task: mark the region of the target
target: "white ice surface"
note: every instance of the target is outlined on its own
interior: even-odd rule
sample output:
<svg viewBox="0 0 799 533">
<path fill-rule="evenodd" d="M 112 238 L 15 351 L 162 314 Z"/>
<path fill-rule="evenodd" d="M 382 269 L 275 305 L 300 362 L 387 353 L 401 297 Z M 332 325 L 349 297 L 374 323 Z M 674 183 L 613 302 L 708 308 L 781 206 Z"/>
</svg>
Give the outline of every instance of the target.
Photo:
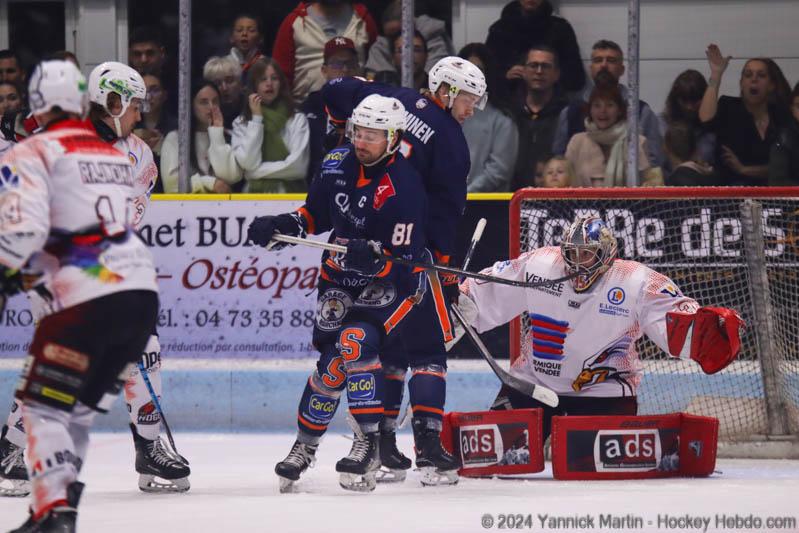
<svg viewBox="0 0 799 533">
<path fill-rule="evenodd" d="M 350 442 L 335 433 L 327 436 L 320 448 L 316 467 L 308 471 L 299 484 L 299 494 L 279 494 L 273 465 L 284 457 L 293 442 L 293 434 L 177 434 L 178 448 L 192 462 L 191 490 L 186 494 L 153 495 L 141 493 L 136 486 L 131 438 L 123 434 L 94 434 L 82 480 L 88 484 L 80 508 L 78 525 L 81 532 L 148 533 L 173 532 L 348 532 L 482 532 L 481 517 L 488 512 L 496 518 L 501 513 L 532 514 L 534 531 L 576 531 L 572 528 L 543 529 L 537 515 L 563 516 L 592 515 L 597 523 L 600 512 L 622 516 L 630 513 L 643 518 L 643 528 L 613 531 L 684 531 L 690 529 L 658 527 L 658 515 L 711 517 L 710 531 L 741 531 L 745 529 L 718 529 L 713 522 L 717 514 L 755 515 L 765 521 L 768 516 L 799 517 L 799 461 L 720 460 L 716 468 L 723 472 L 706 479 L 587 482 L 561 482 L 552 480 L 549 464 L 546 471 L 526 480 L 462 479 L 457 486 L 426 488 L 419 485 L 417 473 L 411 472 L 404 484 L 379 485 L 373 494 L 348 493 L 339 487 L 333 464 L 349 451 Z M 26 518 L 27 499 L 0 499 L 0 532 L 19 525 Z M 411 436 L 403 433 L 399 440 L 401 450 L 411 451 Z"/>
</svg>

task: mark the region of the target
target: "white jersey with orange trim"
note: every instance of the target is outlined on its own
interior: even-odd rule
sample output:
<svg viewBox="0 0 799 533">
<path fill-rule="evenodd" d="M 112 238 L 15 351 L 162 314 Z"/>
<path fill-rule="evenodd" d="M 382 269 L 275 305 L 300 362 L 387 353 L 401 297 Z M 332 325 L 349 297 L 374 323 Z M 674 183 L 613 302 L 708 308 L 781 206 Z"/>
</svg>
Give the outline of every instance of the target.
<svg viewBox="0 0 799 533">
<path fill-rule="evenodd" d="M 133 212 L 131 208 L 142 193 L 128 155 L 99 138 L 89 123 L 70 120 L 57 123 L 46 131 L 24 140 L 7 152 L 0 163 L 0 263 L 11 268 L 25 268 L 45 275 L 45 287 L 53 296 L 52 306 L 55 311 L 113 293 L 129 290 L 157 290 L 152 254 L 132 229 Z"/>
<path fill-rule="evenodd" d="M 139 137 L 131 133 L 127 137 L 115 139 L 113 146 L 128 157 L 133 166 L 134 178 L 135 199 L 132 205 L 133 211 L 131 221 L 135 228 L 139 227 L 149 202 L 151 192 L 155 185 L 158 175 L 158 170 L 150 147 Z"/>
<path fill-rule="evenodd" d="M 532 289 L 521 289 L 511 286 L 468 279 L 461 285 L 461 292 L 476 305 L 477 313 L 470 321 L 478 331 L 483 332 L 505 323 L 525 312 L 528 323 L 520 357 L 513 363 L 513 370 L 561 395 L 570 396 L 609 397 L 634 396 L 640 383 L 642 366 L 635 346 L 636 340 L 645 334 L 668 354 L 666 312 L 694 312 L 700 307 L 695 300 L 684 295 L 670 279 L 638 262 L 616 259 L 587 292 L 576 293 L 570 281 L 551 284 Z M 523 254 L 517 259 L 496 263 L 482 273 L 503 278 L 531 282 L 560 278 L 566 274 L 566 266 L 558 247 L 545 247 Z"/>
</svg>

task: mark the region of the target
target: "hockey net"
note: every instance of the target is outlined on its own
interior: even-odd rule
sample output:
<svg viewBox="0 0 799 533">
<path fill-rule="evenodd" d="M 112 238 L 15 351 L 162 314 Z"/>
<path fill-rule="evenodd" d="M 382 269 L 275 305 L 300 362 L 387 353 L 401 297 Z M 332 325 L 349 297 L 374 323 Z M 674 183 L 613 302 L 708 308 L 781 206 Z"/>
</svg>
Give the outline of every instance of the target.
<svg viewBox="0 0 799 533">
<path fill-rule="evenodd" d="M 789 188 L 698 188 L 642 189 L 526 189 L 516 192 L 510 205 L 510 257 L 541 246 L 556 245 L 575 216 L 591 214 L 604 218 L 619 240 L 619 257 L 638 261 L 670 277 L 683 291 L 703 305 L 725 306 L 738 310 L 748 325 L 740 357 L 729 368 L 712 376 L 704 375 L 696 363 L 673 359 L 645 337 L 637 345 L 644 365 L 644 375 L 639 391 L 639 414 L 656 414 L 680 411 L 716 417 L 720 420 L 720 439 L 728 441 L 747 441 L 779 435 L 796 436 L 799 425 L 799 223 L 799 192 Z M 532 347 L 526 315 L 511 324 L 511 359 Z"/>
</svg>

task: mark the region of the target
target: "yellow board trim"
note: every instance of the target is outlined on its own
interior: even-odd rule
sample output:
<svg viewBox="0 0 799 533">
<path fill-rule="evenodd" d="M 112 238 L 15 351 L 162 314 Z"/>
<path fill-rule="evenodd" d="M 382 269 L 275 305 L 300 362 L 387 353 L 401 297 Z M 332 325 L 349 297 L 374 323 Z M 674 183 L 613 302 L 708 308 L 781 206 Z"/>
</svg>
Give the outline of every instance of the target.
<svg viewBox="0 0 799 533">
<path fill-rule="evenodd" d="M 287 194 L 153 194 L 150 198 L 154 201 L 301 201 L 306 199 L 306 193 L 289 193 Z M 494 201 L 511 200 L 513 193 L 469 193 L 466 199 L 474 201 Z"/>
</svg>

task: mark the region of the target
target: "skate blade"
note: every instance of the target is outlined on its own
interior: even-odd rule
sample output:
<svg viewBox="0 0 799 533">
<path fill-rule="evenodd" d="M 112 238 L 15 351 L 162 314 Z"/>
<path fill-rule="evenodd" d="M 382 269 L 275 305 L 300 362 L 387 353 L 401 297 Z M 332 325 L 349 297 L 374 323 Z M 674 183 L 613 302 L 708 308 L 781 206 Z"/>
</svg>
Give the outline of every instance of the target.
<svg viewBox="0 0 799 533">
<path fill-rule="evenodd" d="M 406 478 L 407 474 L 406 470 L 400 469 L 390 469 L 386 467 L 382 467 L 377 473 L 376 478 L 377 483 L 396 483 L 403 482 Z"/>
<path fill-rule="evenodd" d="M 417 469 L 420 473 L 420 481 L 423 486 L 435 486 L 454 485 L 458 483 L 459 479 L 457 470 L 442 471 L 438 470 L 434 467 L 430 466 L 431 467 L 421 467 Z"/>
<path fill-rule="evenodd" d="M 296 488 L 295 487 L 295 481 L 278 475 L 279 481 L 279 492 L 283 494 L 288 493 L 294 493 Z"/>
<path fill-rule="evenodd" d="M 148 474 L 140 474 L 139 481 L 139 487 L 141 491 L 151 493 L 180 493 L 187 492 L 190 488 L 190 483 L 188 477 L 171 480 L 168 480 Z"/>
<path fill-rule="evenodd" d="M 29 495 L 31 491 L 31 484 L 29 480 L 21 480 L 4 478 L 0 477 L 0 497 L 24 497 Z"/>
<path fill-rule="evenodd" d="M 339 483 L 342 489 L 359 492 L 369 492 L 374 491 L 377 483 L 376 478 L 376 471 L 365 474 L 340 473 Z"/>
</svg>

